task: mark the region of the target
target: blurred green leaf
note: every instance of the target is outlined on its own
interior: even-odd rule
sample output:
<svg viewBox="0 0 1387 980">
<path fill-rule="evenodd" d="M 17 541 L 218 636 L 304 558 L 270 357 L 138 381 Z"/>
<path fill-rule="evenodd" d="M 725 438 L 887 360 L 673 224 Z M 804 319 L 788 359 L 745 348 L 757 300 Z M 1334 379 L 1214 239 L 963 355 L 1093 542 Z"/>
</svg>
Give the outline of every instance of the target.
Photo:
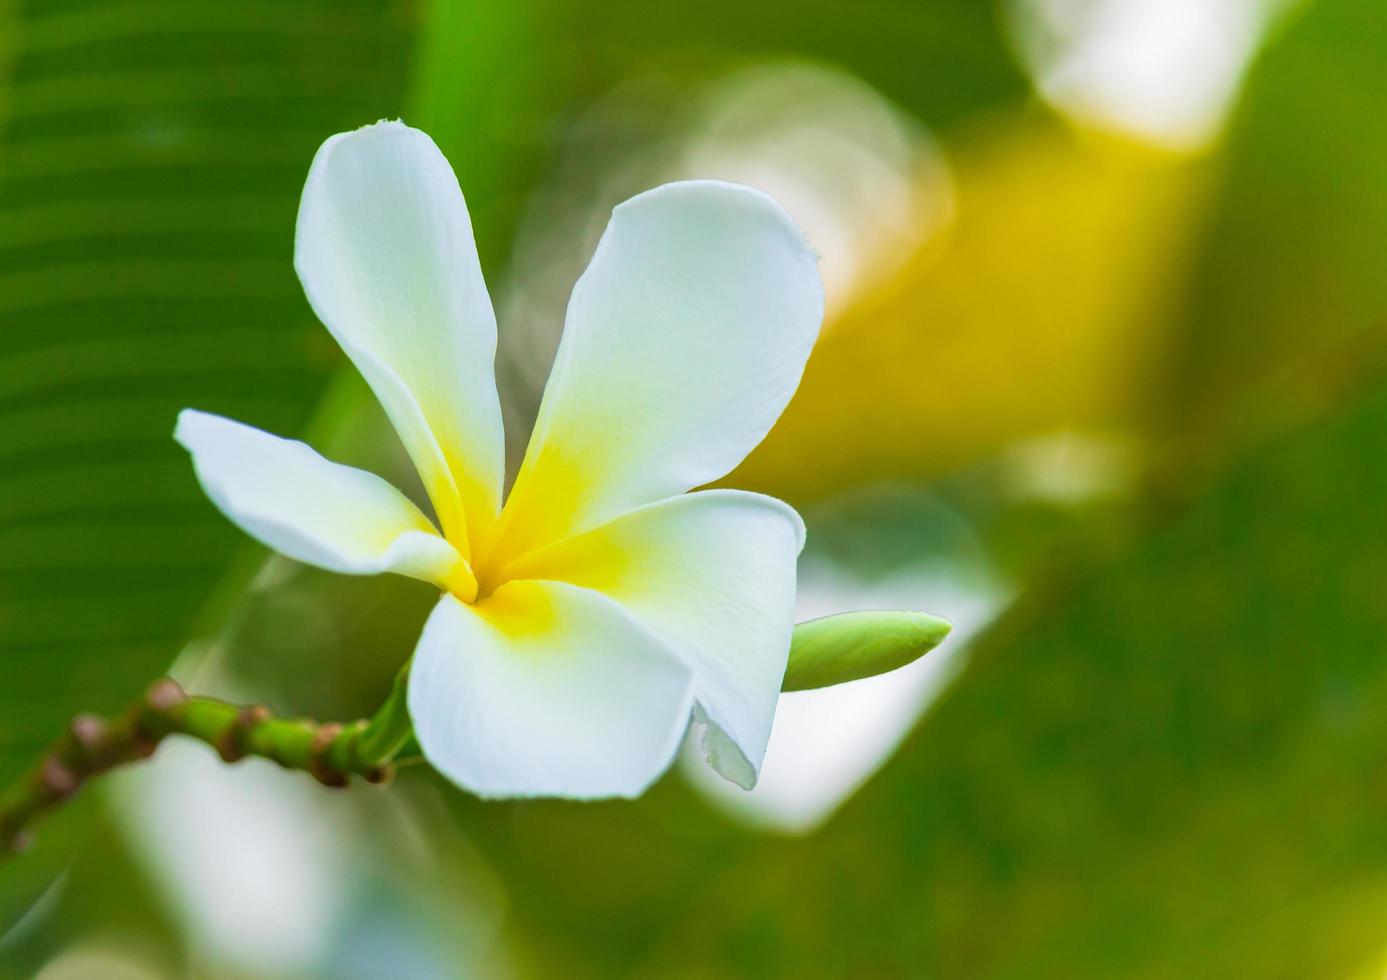
<svg viewBox="0 0 1387 980">
<path fill-rule="evenodd" d="M 138 858 L 109 823 L 109 815 L 96 814 L 100 833 L 62 841 L 68 861 L 37 869 L 33 864 L 6 865 L 0 880 L 0 980 L 32 980 L 52 957 L 86 938 L 95 922 L 106 936 L 120 936 L 123 946 L 137 946 L 167 967 L 161 976 L 174 976 L 174 962 L 183 952 L 182 940 L 172 917 Z M 19 891 L 13 878 L 52 887 L 35 908 L 16 910 L 6 906 Z M 30 916 L 9 929 L 15 911 L 30 911 Z M 71 861 L 83 844 L 82 861 Z M 49 833 L 59 832 L 62 827 L 50 826 Z M 48 849 L 44 856 L 64 853 Z"/>
<path fill-rule="evenodd" d="M 946 129 L 976 111 L 1024 101 L 1030 89 L 1011 52 L 995 8 L 968 0 L 877 0 L 849 5 L 823 0 L 793 5 L 710 0 L 696 4 L 626 0 L 596 4 L 554 0 L 491 4 L 433 0 L 412 79 L 407 121 L 428 129 L 451 160 L 469 202 L 488 279 L 494 282 L 505 263 L 511 232 L 530 191 L 544 177 L 578 112 L 634 77 L 669 80 L 702 77 L 759 59 L 793 58 L 822 60 L 853 72 L 928 125 Z"/>
<path fill-rule="evenodd" d="M 1192 290 L 1190 314 L 1173 363 L 1176 387 L 1169 404 L 1177 426 L 1206 428 L 1215 419 L 1238 427 L 1256 423 L 1245 416 L 1279 416 L 1335 398 L 1357 378 L 1387 363 L 1387 221 L 1387 127 L 1382 124 L 1382 106 L 1387 103 L 1387 12 L 1377 0 L 1327 0 L 1308 4 L 1284 26 L 1255 66 L 1228 136 L 1222 183 Z"/>
<path fill-rule="evenodd" d="M 299 189 L 315 148 L 328 134 L 395 112 L 408 36 L 385 3 L 312 0 L 268 4 L 37 1 L 0 7 L 0 267 L 0 676 L 0 781 L 10 781 L 78 710 L 114 711 L 173 661 L 229 563 L 247 541 L 206 502 L 170 432 L 177 409 L 191 404 L 290 434 L 299 431 L 338 358 L 304 301 L 292 270 L 293 223 Z"/>
<path fill-rule="evenodd" d="M 795 691 L 826 687 L 891 671 L 910 663 L 927 653 L 943 641 L 952 628 L 948 621 L 920 612 L 871 610 L 832 615 L 798 624 L 795 628 L 782 690 Z"/>
</svg>

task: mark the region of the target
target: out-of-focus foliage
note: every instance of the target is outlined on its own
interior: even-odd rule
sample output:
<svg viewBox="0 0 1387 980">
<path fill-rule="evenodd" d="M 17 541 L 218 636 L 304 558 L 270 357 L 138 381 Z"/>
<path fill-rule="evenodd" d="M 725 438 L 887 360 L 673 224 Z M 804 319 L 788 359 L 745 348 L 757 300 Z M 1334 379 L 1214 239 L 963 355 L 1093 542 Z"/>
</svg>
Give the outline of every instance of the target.
<svg viewBox="0 0 1387 980">
<path fill-rule="evenodd" d="M 337 359 L 305 306 L 291 267 L 293 220 L 305 166 L 323 133 L 385 113 L 397 105 L 406 36 L 385 8 L 307 1 L 287 4 L 21 2 L 0 7 L 6 73 L 0 79 L 0 587 L 0 780 L 11 780 L 78 710 L 116 711 L 171 663 L 243 538 L 209 511 L 170 432 L 175 412 L 186 404 L 228 412 L 281 432 L 301 429 Z"/>
<path fill-rule="evenodd" d="M 1383 246 L 1387 217 L 1387 130 L 1380 110 L 1387 98 L 1387 11 L 1368 0 L 1313 3 L 1290 21 L 1249 82 L 1248 93 L 1232 127 L 1208 239 L 1197 268 L 1191 310 L 1176 367 L 1178 389 L 1168 401 L 1173 414 L 1187 429 L 1209 425 L 1208 413 L 1231 414 L 1230 425 L 1248 424 L 1247 415 L 1277 414 L 1279 403 L 1319 403 L 1354 374 L 1383 363 L 1383 343 L 1387 338 L 1387 250 Z M 1277 386 L 1275 392 L 1252 390 L 1265 381 Z"/>
<path fill-rule="evenodd" d="M 76 708 L 111 708 L 171 661 L 203 608 L 215 655 L 180 666 L 213 692 L 250 691 L 284 710 L 347 718 L 375 707 L 413 643 L 432 596 L 415 582 L 363 582 L 271 562 L 225 622 L 207 602 L 241 538 L 200 499 L 167 431 L 183 403 L 228 412 L 287 434 L 302 431 L 337 356 L 300 297 L 290 264 L 294 202 L 314 146 L 329 132 L 397 113 L 434 133 L 460 173 L 493 292 L 524 289 L 528 270 L 508 266 L 521 220 L 591 212 L 636 158 L 647 175 L 719 77 L 768 62 L 817 63 L 865 82 L 925 135 L 950 176 L 951 211 L 898 266 L 842 303 L 779 430 L 729 483 L 781 492 L 813 514 L 884 478 L 934 496 L 1015 582 L 1016 606 L 971 645 L 959 675 L 885 766 L 826 823 L 800 838 L 767 834 L 731 818 L 676 775 L 635 803 L 479 802 L 411 767 L 388 794 L 290 795 L 305 826 L 197 805 L 206 793 L 182 768 L 158 761 L 107 801 L 83 858 L 12 934 L 0 918 L 0 975 L 25 976 L 75 944 L 67 976 L 120 958 L 155 976 L 257 977 L 254 957 L 222 961 L 228 931 L 193 927 L 219 904 L 189 900 L 205 884 L 224 905 L 255 901 L 213 870 L 229 835 L 247 827 L 305 867 L 334 893 L 316 965 L 281 965 L 269 975 L 573 976 L 1353 977 L 1381 962 L 1387 885 L 1382 745 L 1387 389 L 1381 356 L 1387 265 L 1387 25 L 1377 0 L 1318 0 L 1284 22 L 1254 71 L 1225 140 L 1193 160 L 1070 126 L 1037 104 L 1006 46 L 997 8 L 970 0 L 852 4 L 355 3 L 233 4 L 46 0 L 0 7 L 0 433 L 0 770 L 17 765 Z M 356 381 L 344 379 L 314 417 L 313 441 L 332 456 L 399 475 L 399 447 Z M 0 871 L 0 917 L 14 912 L 83 836 L 69 821 L 49 827 L 39 854 Z M 900 508 L 863 508 L 860 540 L 882 545 L 839 562 L 846 574 L 908 567 Z M 1124 453 L 1106 482 L 1085 453 L 1109 442 Z M 621 116 L 641 99 L 655 120 Z"/>
<path fill-rule="evenodd" d="M 0 305 L 6 321 L 0 340 L 0 446 L 0 623 L 6 672 L 0 696 L 0 778 L 7 779 L 78 709 L 114 710 L 171 661 L 241 537 L 209 513 L 169 432 L 174 413 L 185 404 L 236 413 L 274 430 L 300 430 L 335 359 L 301 298 L 291 267 L 293 217 L 305 166 L 324 129 L 342 128 L 394 106 L 403 39 L 383 11 L 363 4 L 303 3 L 254 6 L 30 3 L 12 10 L 4 31 L 11 48 L 0 159 Z"/>
<path fill-rule="evenodd" d="M 634 75 L 654 76 L 675 87 L 757 59 L 789 56 L 818 59 L 846 67 L 930 125 L 951 126 L 978 112 L 1023 98 L 1027 86 L 1007 49 L 996 10 L 965 0 L 876 1 L 848 6 L 824 0 L 790 6 L 721 0 L 691 4 L 626 0 L 597 4 L 542 0 L 514 4 L 476 5 L 453 0 L 432 3 L 407 110 L 413 122 L 428 127 L 453 164 L 471 201 L 485 269 L 493 278 L 505 253 L 505 236 L 563 138 L 563 119 Z"/>
</svg>

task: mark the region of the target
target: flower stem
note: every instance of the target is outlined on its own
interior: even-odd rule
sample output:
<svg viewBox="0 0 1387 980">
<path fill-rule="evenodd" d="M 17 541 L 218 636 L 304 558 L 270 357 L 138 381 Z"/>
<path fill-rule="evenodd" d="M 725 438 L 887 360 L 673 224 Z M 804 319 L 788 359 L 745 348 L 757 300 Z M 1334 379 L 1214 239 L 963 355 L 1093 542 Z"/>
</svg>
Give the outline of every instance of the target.
<svg viewBox="0 0 1387 980">
<path fill-rule="evenodd" d="M 407 685 L 410 666 L 408 662 L 397 674 L 391 692 L 361 733 L 356 745 L 356 751 L 365 758 L 375 760 L 391 760 L 397 757 L 413 736 L 413 729 L 407 706 Z"/>
<path fill-rule="evenodd" d="M 395 694 L 373 722 L 359 721 L 345 725 L 275 717 L 263 705 L 237 705 L 210 698 L 188 696 L 176 682 L 166 677 L 158 681 L 120 716 L 109 722 L 93 715 L 78 715 L 61 738 L 52 744 L 31 772 L 0 798 L 0 860 L 25 848 L 34 822 L 75 794 L 88 780 L 122 765 L 148 758 L 165 737 L 176 734 L 194 738 L 215 748 L 224 761 L 235 762 L 247 756 L 265 757 L 288 769 L 305 771 L 326 786 L 345 787 L 354 775 L 376 784 L 388 781 L 394 771 L 390 761 L 402 742 Z"/>
</svg>

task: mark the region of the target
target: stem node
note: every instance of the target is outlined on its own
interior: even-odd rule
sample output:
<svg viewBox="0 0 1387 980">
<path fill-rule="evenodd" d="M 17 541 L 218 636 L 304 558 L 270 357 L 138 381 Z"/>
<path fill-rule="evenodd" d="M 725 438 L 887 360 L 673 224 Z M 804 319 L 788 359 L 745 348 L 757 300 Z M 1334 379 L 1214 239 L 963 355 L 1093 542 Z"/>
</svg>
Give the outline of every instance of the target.
<svg viewBox="0 0 1387 980">
<path fill-rule="evenodd" d="M 49 756 L 43 762 L 39 770 L 38 785 L 47 798 L 54 801 L 62 801 L 72 796 L 81 785 L 81 776 L 55 756 Z"/>
<path fill-rule="evenodd" d="M 165 677 L 151 685 L 140 700 L 111 722 L 87 713 L 74 718 L 61 738 L 51 745 L 32 772 L 0 798 L 0 857 L 19 853 L 30 843 L 30 825 L 76 793 L 87 780 L 117 766 L 150 757 L 166 736 L 179 733 L 211 745 L 228 764 L 252 755 L 272 760 L 287 769 L 305 771 L 327 787 L 346 787 L 354 774 L 375 785 L 388 782 L 394 773 L 389 761 L 402 743 L 409 725 L 394 697 L 381 712 L 387 717 L 376 722 L 358 721 L 347 725 L 278 718 L 264 705 L 240 706 L 209 698 L 191 697 L 174 680 Z"/>
</svg>

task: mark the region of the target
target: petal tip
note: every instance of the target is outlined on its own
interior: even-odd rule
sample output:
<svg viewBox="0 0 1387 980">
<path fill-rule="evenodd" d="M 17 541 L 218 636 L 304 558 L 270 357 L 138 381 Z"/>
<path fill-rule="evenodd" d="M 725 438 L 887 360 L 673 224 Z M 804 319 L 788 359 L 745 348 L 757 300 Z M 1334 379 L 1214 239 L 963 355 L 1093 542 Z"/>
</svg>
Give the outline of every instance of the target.
<svg viewBox="0 0 1387 980">
<path fill-rule="evenodd" d="M 185 406 L 177 415 L 173 433 L 174 440 L 190 453 L 196 454 L 203 437 L 218 426 L 235 426 L 241 424 L 220 416 Z"/>
<path fill-rule="evenodd" d="M 613 222 L 623 215 L 637 215 L 645 208 L 669 203 L 693 201 L 705 206 L 735 208 L 743 215 L 763 222 L 781 236 L 781 246 L 802 265 L 808 294 L 804 312 L 816 324 L 809 338 L 812 347 L 822 323 L 825 305 L 825 292 L 820 268 L 822 257 L 790 213 L 774 196 L 765 191 L 740 183 L 711 179 L 698 179 L 670 182 L 640 193 L 616 206 L 612 213 Z"/>
<path fill-rule="evenodd" d="M 189 450 L 188 441 L 190 437 L 189 429 L 196 424 L 197 416 L 202 414 L 193 408 L 183 408 L 177 414 L 172 434 L 174 440 L 185 448 Z"/>
<path fill-rule="evenodd" d="M 412 129 L 399 116 L 392 119 L 387 117 L 383 117 L 374 123 L 364 125 L 358 128 L 355 132 L 380 131 L 406 129 Z"/>
<path fill-rule="evenodd" d="M 667 182 L 635 195 L 613 208 L 613 215 L 636 210 L 668 198 L 719 200 L 732 202 L 770 218 L 791 234 L 792 240 L 818 263 L 819 256 L 805 233 L 783 205 L 772 194 L 745 184 L 713 179 L 695 179 Z"/>
<path fill-rule="evenodd" d="M 753 790 L 759 778 L 760 765 L 764 756 L 764 745 L 761 752 L 762 757 L 754 762 L 724 728 L 711 718 L 703 704 L 696 702 L 692 714 L 692 721 L 701 727 L 699 746 L 705 761 L 717 774 L 745 791 Z"/>
</svg>

